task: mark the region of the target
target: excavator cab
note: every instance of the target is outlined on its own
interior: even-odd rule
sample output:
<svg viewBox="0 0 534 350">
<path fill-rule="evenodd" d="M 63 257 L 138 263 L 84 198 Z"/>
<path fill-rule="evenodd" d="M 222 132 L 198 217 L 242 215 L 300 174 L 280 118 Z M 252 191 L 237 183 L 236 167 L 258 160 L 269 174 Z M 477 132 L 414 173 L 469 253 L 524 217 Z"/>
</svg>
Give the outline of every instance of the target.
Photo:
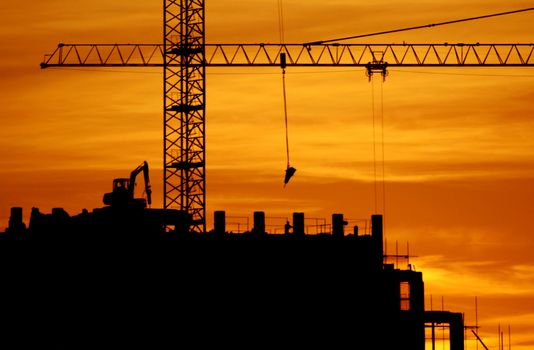
<svg viewBox="0 0 534 350">
<path fill-rule="evenodd" d="M 122 192 L 126 193 L 129 191 L 130 185 L 130 179 L 126 178 L 118 178 L 113 180 L 113 192 L 121 193 Z"/>
<path fill-rule="evenodd" d="M 139 198 L 135 199 L 132 195 L 133 191 L 130 187 L 131 186 L 130 179 L 126 178 L 118 178 L 113 180 L 113 188 L 112 192 L 105 194 L 103 200 L 104 204 L 116 207 L 122 207 L 135 205 L 136 206 L 144 208 L 146 207 L 146 200 L 143 198 Z"/>
</svg>

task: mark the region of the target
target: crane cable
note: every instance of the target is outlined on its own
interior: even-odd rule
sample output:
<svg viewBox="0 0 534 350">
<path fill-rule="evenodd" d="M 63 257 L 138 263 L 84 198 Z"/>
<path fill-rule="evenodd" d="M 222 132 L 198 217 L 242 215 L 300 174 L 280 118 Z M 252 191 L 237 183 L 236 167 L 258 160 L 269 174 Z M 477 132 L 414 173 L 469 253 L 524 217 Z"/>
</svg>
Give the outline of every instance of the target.
<svg viewBox="0 0 534 350">
<path fill-rule="evenodd" d="M 288 119 L 287 102 L 286 84 L 286 80 L 285 78 L 286 74 L 285 69 L 283 69 L 282 74 L 283 96 L 284 107 L 285 127 L 286 146 L 287 162 L 287 168 L 290 168 L 290 161 L 289 142 Z"/>
<path fill-rule="evenodd" d="M 287 99 L 286 78 L 286 53 L 284 48 L 285 40 L 284 16 L 283 7 L 283 0 L 278 0 L 278 14 L 279 30 L 280 42 L 283 48 L 280 53 L 280 63 L 282 70 L 283 103 L 285 124 L 286 153 L 287 159 L 287 164 L 285 172 L 284 183 L 284 188 L 295 173 L 296 169 L 290 166 L 290 161 L 289 136 L 288 119 Z"/>
<path fill-rule="evenodd" d="M 372 101 L 371 99 L 372 106 L 373 128 L 373 159 L 374 181 L 374 201 L 375 213 L 378 213 L 378 200 L 377 177 L 377 160 L 376 153 L 377 155 L 376 148 L 376 120 L 375 97 L 375 88 L 374 79 L 375 78 L 371 77 L 372 89 Z"/>
<path fill-rule="evenodd" d="M 286 78 L 286 70 L 285 53 L 282 48 L 281 54 L 282 81 L 283 93 L 283 103 L 285 122 L 286 151 L 287 157 L 287 168 L 290 168 L 289 142 L 288 121 L 287 101 Z M 280 42 L 283 46 L 285 43 L 285 34 L 284 21 L 283 0 L 277 0 L 278 6 L 278 12 L 279 32 Z"/>
<path fill-rule="evenodd" d="M 279 29 L 280 43 L 283 44 L 285 43 L 285 35 L 284 20 L 283 1 L 284 0 L 277 0 L 278 4 L 278 21 Z"/>
<path fill-rule="evenodd" d="M 373 162 L 374 184 L 374 201 L 375 213 L 379 213 L 379 176 L 378 163 L 381 162 L 381 180 L 382 184 L 381 188 L 382 196 L 382 212 L 385 218 L 386 210 L 386 197 L 385 174 L 385 147 L 384 124 L 384 104 L 383 81 L 381 78 L 380 93 L 380 110 L 376 106 L 375 87 L 374 78 L 371 76 L 372 90 L 372 94 L 371 98 L 372 102 L 373 132 Z M 379 161 L 378 157 L 377 144 L 380 143 L 381 150 L 381 158 Z M 380 128 L 380 140 L 377 140 L 377 128 Z"/>
<path fill-rule="evenodd" d="M 308 46 L 311 45 L 319 45 L 331 42 L 335 42 L 347 40 L 387 34 L 420 29 L 428 28 L 452 24 L 494 17 L 514 14 L 523 12 L 532 11 L 534 10 L 534 6 L 530 8 L 527 8 L 510 11 L 491 14 L 467 18 L 437 23 L 403 28 L 385 31 L 352 36 L 333 39 L 324 40 L 306 43 L 304 45 Z"/>
<path fill-rule="evenodd" d="M 384 123 L 384 81 L 382 78 L 381 83 L 381 96 L 380 94 L 381 108 L 380 112 L 381 120 L 381 139 L 382 145 L 381 143 L 382 149 L 382 178 L 383 212 L 384 221 L 383 222 L 383 231 L 385 236 L 386 230 L 385 228 L 386 224 L 386 193 L 385 170 L 385 145 L 384 128 L 385 130 Z"/>
</svg>

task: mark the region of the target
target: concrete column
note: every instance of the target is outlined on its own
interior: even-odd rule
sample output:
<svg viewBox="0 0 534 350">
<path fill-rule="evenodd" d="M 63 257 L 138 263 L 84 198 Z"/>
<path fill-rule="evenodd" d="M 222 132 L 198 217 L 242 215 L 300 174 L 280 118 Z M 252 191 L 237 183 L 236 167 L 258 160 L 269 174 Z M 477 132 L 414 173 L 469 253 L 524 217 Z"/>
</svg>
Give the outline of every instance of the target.
<svg viewBox="0 0 534 350">
<path fill-rule="evenodd" d="M 299 236 L 304 236 L 305 234 L 305 220 L 304 213 L 293 213 L 293 231 L 294 235 Z"/>
<path fill-rule="evenodd" d="M 332 233 L 334 237 L 344 237 L 344 227 L 347 223 L 344 219 L 343 214 L 333 214 L 332 217 Z"/>
<path fill-rule="evenodd" d="M 372 215 L 372 236 L 373 244 L 376 256 L 376 262 L 379 268 L 382 269 L 383 261 L 383 219 L 382 215 Z"/>
<path fill-rule="evenodd" d="M 226 233 L 226 228 L 225 211 L 215 211 L 214 214 L 214 230 L 215 234 L 220 235 L 224 235 L 222 234 Z"/>
<path fill-rule="evenodd" d="M 266 233 L 265 226 L 265 213 L 261 211 L 255 211 L 253 215 L 254 226 L 253 227 L 252 232 L 258 234 L 264 234 Z"/>
</svg>

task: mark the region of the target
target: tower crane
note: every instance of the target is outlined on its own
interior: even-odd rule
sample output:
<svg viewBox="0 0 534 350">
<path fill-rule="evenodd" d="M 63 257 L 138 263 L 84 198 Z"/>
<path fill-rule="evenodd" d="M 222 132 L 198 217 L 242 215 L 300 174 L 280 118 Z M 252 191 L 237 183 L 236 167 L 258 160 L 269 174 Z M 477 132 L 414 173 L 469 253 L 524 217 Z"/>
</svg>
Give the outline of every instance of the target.
<svg viewBox="0 0 534 350">
<path fill-rule="evenodd" d="M 282 57 L 288 67 L 364 67 L 370 75 L 378 72 L 385 74 L 387 67 L 534 67 L 534 44 L 451 43 L 429 44 L 348 44 L 321 42 L 302 44 L 205 44 L 205 0 L 164 0 L 164 23 L 163 44 L 59 44 L 53 53 L 45 56 L 40 68 L 55 67 L 162 67 L 164 79 L 164 150 L 163 154 L 164 174 L 164 208 L 177 208 L 189 213 L 193 219 L 191 230 L 195 232 L 205 232 L 206 180 L 205 142 L 206 67 L 263 67 L 280 66 Z"/>
</svg>

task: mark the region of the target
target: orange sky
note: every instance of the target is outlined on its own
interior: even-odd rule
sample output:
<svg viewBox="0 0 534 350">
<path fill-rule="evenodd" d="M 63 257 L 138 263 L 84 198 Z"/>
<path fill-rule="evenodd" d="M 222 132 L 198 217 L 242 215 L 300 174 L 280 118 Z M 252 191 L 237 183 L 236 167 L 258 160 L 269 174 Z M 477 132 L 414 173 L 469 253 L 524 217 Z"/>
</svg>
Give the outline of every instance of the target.
<svg viewBox="0 0 534 350">
<path fill-rule="evenodd" d="M 534 70 L 530 68 L 429 68 L 407 69 L 394 68 L 384 85 L 384 117 L 386 196 L 386 235 L 393 250 L 395 240 L 409 241 L 415 267 L 424 273 L 427 294 L 435 296 L 434 306 L 444 297 L 445 308 L 466 312 L 467 323 L 474 323 L 474 296 L 478 295 L 481 336 L 495 349 L 498 322 L 512 325 L 513 350 L 534 349 L 534 224 L 531 220 L 534 194 Z M 51 52 L 58 43 L 157 43 L 161 41 L 161 1 L 33 1 L 0 3 L 0 115 L 3 124 L 0 130 L 0 230 L 6 227 L 10 206 L 23 206 L 27 216 L 33 205 L 45 211 L 62 206 L 72 214 L 100 206 L 103 193 L 110 190 L 112 178 L 124 176 L 145 159 L 150 163 L 156 206 L 161 205 L 162 129 L 162 75 L 160 69 L 75 70 L 59 69 L 39 70 L 42 54 Z M 208 214 L 224 208 L 232 215 L 249 215 L 255 210 L 265 210 L 268 216 L 287 216 L 294 211 L 305 211 L 308 217 L 327 217 L 335 211 L 352 218 L 367 218 L 374 212 L 373 175 L 372 87 L 361 69 L 289 68 L 287 77 L 292 165 L 299 170 L 287 189 L 281 188 L 285 159 L 280 69 L 276 68 L 208 68 L 207 140 Z M 438 22 L 528 7 L 532 1 L 433 0 L 415 1 L 285 1 L 286 41 L 297 43 Z M 208 43 L 240 43 L 279 42 L 276 0 L 221 0 L 206 2 Z M 444 43 L 532 43 L 534 12 L 370 39 L 357 43 Z M 380 84 L 377 79 L 374 89 L 378 95 Z"/>
</svg>

